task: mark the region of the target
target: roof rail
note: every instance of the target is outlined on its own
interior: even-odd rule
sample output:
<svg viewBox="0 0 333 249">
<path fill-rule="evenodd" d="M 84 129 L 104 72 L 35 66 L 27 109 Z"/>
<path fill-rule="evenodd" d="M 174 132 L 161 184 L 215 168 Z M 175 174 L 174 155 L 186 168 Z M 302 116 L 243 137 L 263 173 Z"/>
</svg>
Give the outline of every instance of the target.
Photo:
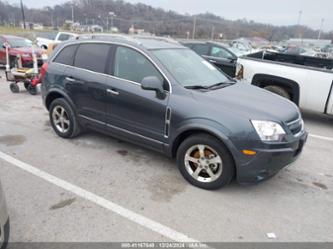
<svg viewBox="0 0 333 249">
<path fill-rule="evenodd" d="M 167 42 L 172 43 L 180 43 L 172 38 L 168 37 L 153 36 L 145 35 L 134 35 L 131 37 L 139 39 L 149 39 L 154 40 Z"/>
<path fill-rule="evenodd" d="M 135 42 L 133 43 L 141 44 L 140 39 L 145 40 L 143 39 L 152 40 L 161 41 L 170 43 L 179 44 L 179 42 L 171 38 L 165 37 L 156 36 L 142 35 L 134 35 L 116 34 L 94 33 L 92 34 L 82 34 L 75 38 L 78 40 L 82 40 L 86 39 L 91 40 L 103 38 L 102 39 L 110 38 L 108 39 L 122 39 L 128 41 Z"/>
<path fill-rule="evenodd" d="M 112 34 L 98 33 L 95 33 L 91 34 L 84 34 L 80 35 L 75 39 L 79 40 L 83 40 L 85 39 L 92 40 L 102 38 L 119 39 L 121 39 L 129 41 L 139 43 L 136 40 L 127 35 L 117 34 Z"/>
</svg>

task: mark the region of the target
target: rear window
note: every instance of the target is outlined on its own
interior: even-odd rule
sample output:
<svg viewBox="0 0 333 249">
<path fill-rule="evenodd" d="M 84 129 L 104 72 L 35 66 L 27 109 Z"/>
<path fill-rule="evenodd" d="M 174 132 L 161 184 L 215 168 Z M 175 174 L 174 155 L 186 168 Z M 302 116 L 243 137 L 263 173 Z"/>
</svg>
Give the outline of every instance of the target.
<svg viewBox="0 0 333 249">
<path fill-rule="evenodd" d="M 67 34 L 60 34 L 58 38 L 59 41 L 64 41 L 68 40 L 73 37 L 73 35 Z"/>
<path fill-rule="evenodd" d="M 111 46 L 107 44 L 81 44 L 78 49 L 76 55 L 74 63 L 74 66 L 80 68 L 89 70 L 100 73 L 105 73 L 106 65 L 107 64 L 109 51 Z"/>
<path fill-rule="evenodd" d="M 72 46 L 68 46 L 61 50 L 60 52 L 54 60 L 54 62 L 60 63 L 63 64 L 72 66 L 74 61 L 75 52 L 77 48 L 77 45 L 70 45 Z"/>
<path fill-rule="evenodd" d="M 200 55 L 208 55 L 209 50 L 209 46 L 205 44 L 196 44 L 192 46 L 192 49 Z"/>
</svg>

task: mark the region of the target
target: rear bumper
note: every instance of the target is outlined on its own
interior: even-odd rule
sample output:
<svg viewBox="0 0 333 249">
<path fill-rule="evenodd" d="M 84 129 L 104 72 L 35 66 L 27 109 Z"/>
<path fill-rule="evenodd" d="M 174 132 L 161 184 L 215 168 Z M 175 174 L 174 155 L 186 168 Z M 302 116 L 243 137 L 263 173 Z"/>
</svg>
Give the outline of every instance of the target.
<svg viewBox="0 0 333 249">
<path fill-rule="evenodd" d="M 274 149 L 261 149 L 257 150 L 257 155 L 244 164 L 238 165 L 237 174 L 237 181 L 242 184 L 245 184 L 259 182 L 269 178 L 273 176 L 277 173 L 283 168 L 296 161 L 302 152 L 304 146 L 306 142 L 308 134 L 305 131 L 299 138 L 291 143 L 287 144 L 282 148 Z"/>
</svg>

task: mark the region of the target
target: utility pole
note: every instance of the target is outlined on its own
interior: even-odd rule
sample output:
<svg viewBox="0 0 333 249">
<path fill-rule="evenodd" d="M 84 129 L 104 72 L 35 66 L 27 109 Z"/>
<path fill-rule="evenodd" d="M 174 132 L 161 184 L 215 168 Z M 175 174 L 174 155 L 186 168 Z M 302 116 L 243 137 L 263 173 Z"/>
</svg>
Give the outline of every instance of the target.
<svg viewBox="0 0 333 249">
<path fill-rule="evenodd" d="M 22 0 L 20 2 L 22 15 L 23 25 L 24 29 L 26 29 L 26 24 L 25 17 L 24 8 Z"/>
<path fill-rule="evenodd" d="M 106 32 L 109 32 L 109 16 L 107 14 L 107 20 L 106 20 L 107 22 L 106 27 L 107 25 Z"/>
<path fill-rule="evenodd" d="M 304 11 L 299 11 L 298 21 L 297 24 L 298 28 L 299 38 L 302 39 L 301 24 L 301 20 L 303 12 Z"/>
<path fill-rule="evenodd" d="M 211 40 L 214 40 L 215 34 L 215 26 L 212 26 L 211 33 Z"/>
<path fill-rule="evenodd" d="M 73 1 L 71 6 L 72 8 L 72 22 L 74 25 L 74 2 Z"/>
<path fill-rule="evenodd" d="M 109 12 L 109 14 L 111 18 L 111 32 L 112 30 L 112 29 L 114 25 L 114 18 L 118 16 L 113 12 Z"/>
<path fill-rule="evenodd" d="M 321 24 L 318 36 L 318 40 L 320 40 L 322 32 L 324 22 L 324 18 L 321 19 Z"/>
<path fill-rule="evenodd" d="M 195 15 L 193 21 L 193 26 L 192 39 L 195 39 L 196 27 L 197 18 Z"/>
</svg>

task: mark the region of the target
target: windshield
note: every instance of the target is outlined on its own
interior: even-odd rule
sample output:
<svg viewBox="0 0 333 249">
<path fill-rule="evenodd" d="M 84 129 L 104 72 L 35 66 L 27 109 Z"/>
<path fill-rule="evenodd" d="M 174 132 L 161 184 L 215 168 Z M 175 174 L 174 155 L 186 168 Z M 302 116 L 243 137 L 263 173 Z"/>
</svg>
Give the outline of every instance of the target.
<svg viewBox="0 0 333 249">
<path fill-rule="evenodd" d="M 204 59 L 191 50 L 189 49 L 164 49 L 152 51 L 155 55 L 160 61 L 174 77 L 179 83 L 185 87 L 198 86 L 210 86 L 216 84 L 230 81 L 225 75 Z"/>
<path fill-rule="evenodd" d="M 7 39 L 9 43 L 12 48 L 29 47 L 33 46 L 32 45 L 32 42 L 30 40 L 22 38 L 7 38 Z"/>
<path fill-rule="evenodd" d="M 38 36 L 42 38 L 46 38 L 51 40 L 55 40 L 57 33 L 51 32 L 48 32 L 44 33 L 39 33 L 39 34 Z"/>
</svg>

